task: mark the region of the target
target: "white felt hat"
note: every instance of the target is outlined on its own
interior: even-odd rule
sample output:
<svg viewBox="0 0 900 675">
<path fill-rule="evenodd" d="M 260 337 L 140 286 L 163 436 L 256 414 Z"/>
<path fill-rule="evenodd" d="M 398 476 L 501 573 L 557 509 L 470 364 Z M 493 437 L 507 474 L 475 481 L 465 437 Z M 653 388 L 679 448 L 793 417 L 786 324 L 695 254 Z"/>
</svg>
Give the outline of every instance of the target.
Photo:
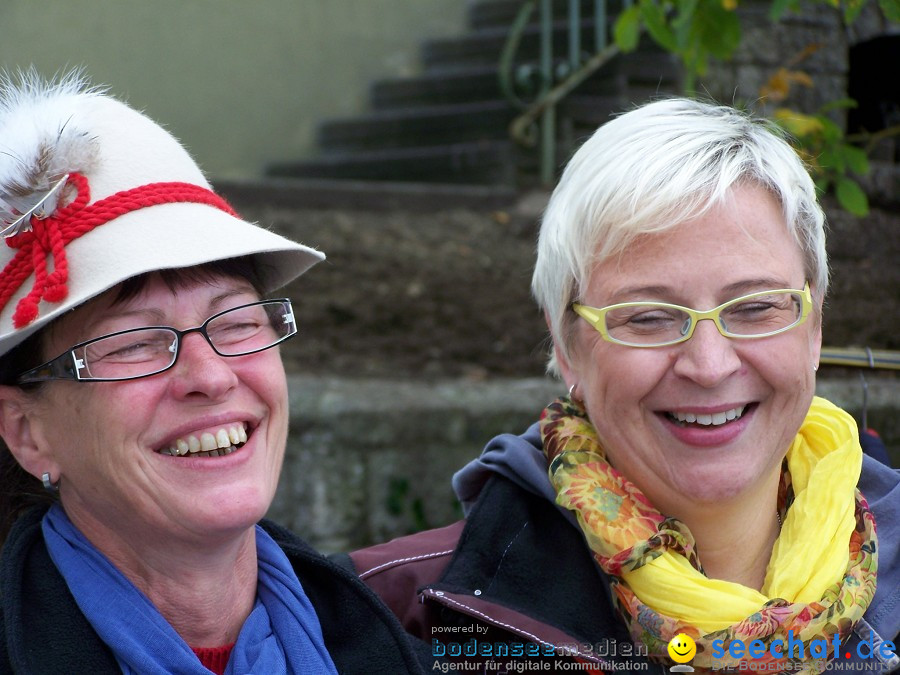
<svg viewBox="0 0 900 675">
<path fill-rule="evenodd" d="M 87 89 L 76 75 L 53 84 L 42 83 L 35 76 L 25 76 L 23 84 L 4 83 L 0 95 L 0 232 L 5 230 L 7 246 L 0 243 L 0 352 L 4 353 L 55 318 L 125 280 L 148 271 L 188 267 L 212 261 L 253 254 L 267 292 L 279 288 L 325 257 L 322 253 L 238 218 L 211 190 L 200 169 L 174 137 L 144 115 L 99 91 Z"/>
</svg>

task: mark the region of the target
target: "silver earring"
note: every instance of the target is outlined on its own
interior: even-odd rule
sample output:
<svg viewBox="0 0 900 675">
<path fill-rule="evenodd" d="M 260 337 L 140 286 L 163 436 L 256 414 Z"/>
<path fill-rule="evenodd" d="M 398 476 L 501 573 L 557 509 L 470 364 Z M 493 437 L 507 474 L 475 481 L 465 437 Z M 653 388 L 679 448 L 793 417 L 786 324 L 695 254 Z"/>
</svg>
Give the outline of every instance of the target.
<svg viewBox="0 0 900 675">
<path fill-rule="evenodd" d="M 817 372 L 819 365 L 816 363 L 814 363 L 812 367 L 813 371 L 816 372 Z"/>
<path fill-rule="evenodd" d="M 576 385 L 574 384 L 573 384 L 569 387 L 568 392 L 568 397 L 571 398 Z"/>
<path fill-rule="evenodd" d="M 43 484 L 43 486 L 46 491 L 54 494 L 58 492 L 59 481 L 55 482 L 57 483 L 52 482 L 51 477 L 49 472 L 44 472 L 41 479 Z"/>
</svg>

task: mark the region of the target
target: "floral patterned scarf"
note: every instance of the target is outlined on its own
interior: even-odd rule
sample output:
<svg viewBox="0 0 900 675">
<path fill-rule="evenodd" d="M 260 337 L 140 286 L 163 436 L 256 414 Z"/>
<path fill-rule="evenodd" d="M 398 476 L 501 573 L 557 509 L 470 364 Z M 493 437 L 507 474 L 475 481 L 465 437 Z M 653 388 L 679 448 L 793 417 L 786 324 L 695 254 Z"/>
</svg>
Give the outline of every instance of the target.
<svg viewBox="0 0 900 675">
<path fill-rule="evenodd" d="M 574 512 L 597 563 L 610 576 L 613 601 L 636 643 L 647 645 L 650 655 L 666 663 L 666 645 L 676 634 L 685 633 L 694 639 L 698 652 L 691 664 L 696 669 L 739 668 L 753 660 L 753 667 L 820 673 L 834 654 L 835 636 L 841 642 L 864 613 L 875 594 L 877 562 L 875 521 L 863 496 L 856 490 L 862 455 L 854 419 L 825 399 L 815 398 L 785 460 L 777 506 L 784 525 L 775 544 L 761 592 L 736 583 L 706 578 L 693 536 L 685 524 L 660 513 L 636 486 L 607 462 L 594 429 L 582 407 L 566 396 L 547 406 L 541 418 L 542 440 L 558 504 Z M 731 656 L 727 647 L 736 638 L 748 645 L 756 639 L 765 644 L 765 653 L 757 658 Z M 804 658 L 799 658 L 798 641 L 802 641 Z M 779 639 L 784 648 L 769 649 Z"/>
</svg>

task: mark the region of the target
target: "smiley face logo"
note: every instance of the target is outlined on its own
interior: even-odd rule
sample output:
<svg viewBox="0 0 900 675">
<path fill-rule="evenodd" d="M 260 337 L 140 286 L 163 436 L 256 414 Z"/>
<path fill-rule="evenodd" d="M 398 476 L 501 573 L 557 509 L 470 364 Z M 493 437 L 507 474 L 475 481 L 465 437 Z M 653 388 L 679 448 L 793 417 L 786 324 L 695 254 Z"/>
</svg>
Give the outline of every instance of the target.
<svg viewBox="0 0 900 675">
<path fill-rule="evenodd" d="M 696 654 L 696 646 L 694 640 L 689 636 L 682 632 L 671 639 L 668 644 L 667 649 L 670 658 L 677 663 L 682 664 L 686 663 L 692 660 Z"/>
</svg>

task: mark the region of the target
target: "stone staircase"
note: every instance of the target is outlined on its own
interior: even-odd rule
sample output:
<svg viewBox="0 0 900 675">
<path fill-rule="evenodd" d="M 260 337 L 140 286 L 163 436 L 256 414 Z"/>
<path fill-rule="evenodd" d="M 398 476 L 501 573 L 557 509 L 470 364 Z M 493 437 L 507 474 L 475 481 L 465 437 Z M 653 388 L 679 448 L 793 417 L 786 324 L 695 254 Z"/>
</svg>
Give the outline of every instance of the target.
<svg viewBox="0 0 900 675">
<path fill-rule="evenodd" d="M 520 111 L 502 96 L 498 71 L 501 54 L 512 21 L 522 4 L 521 0 L 482 0 L 469 6 L 467 33 L 457 38 L 425 41 L 421 49 L 422 73 L 415 77 L 374 82 L 369 93 L 371 111 L 358 117 L 323 121 L 318 130 L 319 157 L 311 160 L 273 165 L 267 170 L 270 177 L 494 185 L 522 188 L 534 183 L 538 158 L 535 150 L 518 147 L 509 139 L 508 126 Z M 678 66 L 672 58 L 647 42 L 635 53 L 613 60 L 564 100 L 558 109 L 559 164 L 563 163 L 577 144 L 612 114 L 658 93 L 673 93 L 677 90 Z M 555 0 L 553 41 L 555 61 L 563 63 L 567 48 L 566 0 Z M 516 57 L 516 67 L 538 61 L 539 29 L 535 15 L 523 34 Z M 594 17 L 589 12 L 580 22 L 581 45 L 593 45 Z M 609 3 L 609 26 L 619 8 L 618 0 Z M 583 2 L 583 13 L 594 7 L 594 3 Z"/>
</svg>

